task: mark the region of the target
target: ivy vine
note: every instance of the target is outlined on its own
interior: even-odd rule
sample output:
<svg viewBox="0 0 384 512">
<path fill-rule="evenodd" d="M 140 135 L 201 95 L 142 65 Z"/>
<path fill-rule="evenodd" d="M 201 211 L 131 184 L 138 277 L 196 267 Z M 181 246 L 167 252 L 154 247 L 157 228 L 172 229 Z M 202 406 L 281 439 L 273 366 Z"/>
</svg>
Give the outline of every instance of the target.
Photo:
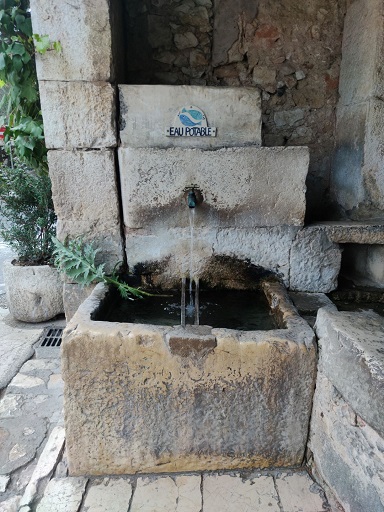
<svg viewBox="0 0 384 512">
<path fill-rule="evenodd" d="M 29 4 L 29 0 L 0 0 L 0 87 L 7 85 L 9 91 L 3 96 L 0 107 L 5 107 L 6 115 L 0 118 L 0 124 L 6 127 L 4 138 L 5 146 L 8 151 L 14 151 L 15 156 L 32 168 L 40 172 L 47 172 L 47 161 L 42 118 L 35 63 L 35 52 L 42 53 L 52 49 L 60 51 L 60 43 L 51 43 L 48 36 L 33 34 Z"/>
</svg>

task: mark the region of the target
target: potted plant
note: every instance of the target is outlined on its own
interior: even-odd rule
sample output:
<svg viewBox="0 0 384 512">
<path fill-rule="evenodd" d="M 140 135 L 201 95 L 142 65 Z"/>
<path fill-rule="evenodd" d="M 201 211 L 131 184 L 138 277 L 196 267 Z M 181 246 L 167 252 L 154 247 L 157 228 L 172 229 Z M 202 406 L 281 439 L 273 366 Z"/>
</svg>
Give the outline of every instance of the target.
<svg viewBox="0 0 384 512">
<path fill-rule="evenodd" d="M 5 283 L 6 296 L 10 312 L 18 320 L 29 322 L 39 322 L 47 320 L 63 312 L 62 285 L 58 272 L 51 264 L 53 251 L 52 237 L 55 233 L 56 218 L 53 206 L 51 192 L 51 185 L 48 174 L 44 173 L 38 174 L 19 163 L 13 168 L 4 165 L 0 166 L 0 237 L 17 253 L 18 259 L 11 262 L 5 262 L 3 271 Z"/>
</svg>

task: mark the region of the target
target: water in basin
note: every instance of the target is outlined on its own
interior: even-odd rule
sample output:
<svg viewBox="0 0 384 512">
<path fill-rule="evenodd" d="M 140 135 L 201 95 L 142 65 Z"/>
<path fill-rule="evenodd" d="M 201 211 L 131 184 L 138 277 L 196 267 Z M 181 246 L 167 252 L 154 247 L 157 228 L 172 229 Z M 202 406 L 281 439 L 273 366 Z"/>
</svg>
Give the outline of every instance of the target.
<svg viewBox="0 0 384 512">
<path fill-rule="evenodd" d="M 204 290 L 200 290 L 199 308 L 199 324 L 246 331 L 253 330 L 269 330 L 278 328 L 276 320 L 272 314 L 267 300 L 262 291 L 228 290 Z M 168 292 L 169 296 L 156 296 L 134 301 L 123 300 L 116 294 L 111 294 L 105 300 L 96 314 L 94 320 L 171 326 L 180 324 L 181 311 L 180 298 L 180 290 Z M 194 308 L 186 306 L 186 324 L 194 324 L 195 313 Z"/>
</svg>

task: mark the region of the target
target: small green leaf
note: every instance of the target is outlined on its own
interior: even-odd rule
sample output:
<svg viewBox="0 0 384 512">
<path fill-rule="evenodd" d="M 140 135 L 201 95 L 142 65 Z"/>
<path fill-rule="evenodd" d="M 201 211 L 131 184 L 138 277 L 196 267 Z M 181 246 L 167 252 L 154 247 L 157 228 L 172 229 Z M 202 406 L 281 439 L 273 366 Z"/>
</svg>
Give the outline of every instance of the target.
<svg viewBox="0 0 384 512">
<path fill-rule="evenodd" d="M 61 53 L 62 51 L 62 46 L 60 42 L 59 41 L 55 41 L 53 43 L 53 47 L 54 49 L 57 53 Z"/>
<path fill-rule="evenodd" d="M 46 52 L 50 46 L 50 42 L 49 37 L 48 35 L 43 35 L 41 36 L 37 34 L 33 34 L 33 37 L 36 51 L 41 54 L 47 53 Z"/>
</svg>

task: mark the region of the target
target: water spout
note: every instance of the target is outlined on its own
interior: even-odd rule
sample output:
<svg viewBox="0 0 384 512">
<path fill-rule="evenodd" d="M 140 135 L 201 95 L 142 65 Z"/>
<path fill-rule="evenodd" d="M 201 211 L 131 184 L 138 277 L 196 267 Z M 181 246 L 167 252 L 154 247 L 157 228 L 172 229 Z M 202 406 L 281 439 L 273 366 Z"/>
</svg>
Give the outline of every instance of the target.
<svg viewBox="0 0 384 512">
<path fill-rule="evenodd" d="M 187 204 L 189 208 L 193 209 L 196 207 L 197 203 L 197 198 L 195 193 L 193 189 L 189 191 L 187 197 Z"/>
</svg>

